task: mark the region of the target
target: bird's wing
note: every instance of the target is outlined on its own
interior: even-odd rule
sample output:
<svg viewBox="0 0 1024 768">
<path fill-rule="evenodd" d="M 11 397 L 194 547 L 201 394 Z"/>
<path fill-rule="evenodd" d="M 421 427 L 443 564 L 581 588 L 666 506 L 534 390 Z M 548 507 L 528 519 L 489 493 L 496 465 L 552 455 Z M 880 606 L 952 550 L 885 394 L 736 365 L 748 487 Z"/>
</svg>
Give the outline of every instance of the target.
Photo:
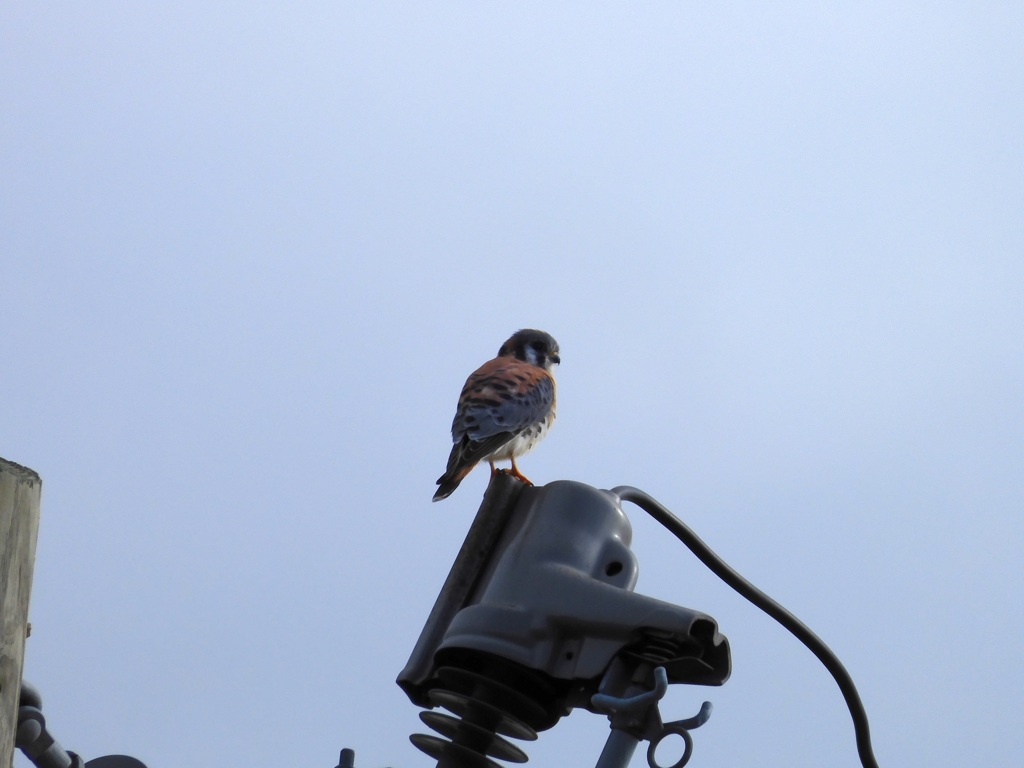
<svg viewBox="0 0 1024 768">
<path fill-rule="evenodd" d="M 502 357 L 489 361 L 470 376 L 462 390 L 456 415 L 452 425 L 453 442 L 458 443 L 468 437 L 470 441 L 491 444 L 491 451 L 495 450 L 527 427 L 544 419 L 552 409 L 555 399 L 555 381 L 545 370 L 516 359 Z M 504 439 L 495 446 L 490 439 L 503 435 Z"/>
</svg>

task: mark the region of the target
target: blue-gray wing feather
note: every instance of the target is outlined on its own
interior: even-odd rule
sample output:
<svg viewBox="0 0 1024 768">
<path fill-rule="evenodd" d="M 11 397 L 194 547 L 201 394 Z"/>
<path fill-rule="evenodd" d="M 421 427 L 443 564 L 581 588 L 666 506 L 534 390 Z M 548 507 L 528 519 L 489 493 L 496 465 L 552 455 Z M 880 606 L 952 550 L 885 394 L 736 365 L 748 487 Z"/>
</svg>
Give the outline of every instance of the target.
<svg viewBox="0 0 1024 768">
<path fill-rule="evenodd" d="M 554 383 L 550 377 L 544 376 L 525 392 L 519 393 L 508 391 L 502 393 L 502 399 L 493 396 L 494 383 L 488 382 L 490 390 L 479 397 L 469 396 L 456 415 L 452 425 L 452 440 L 457 443 L 467 436 L 473 442 L 483 441 L 500 434 L 507 434 L 508 441 L 528 427 L 543 420 L 551 410 L 555 395 Z"/>
</svg>

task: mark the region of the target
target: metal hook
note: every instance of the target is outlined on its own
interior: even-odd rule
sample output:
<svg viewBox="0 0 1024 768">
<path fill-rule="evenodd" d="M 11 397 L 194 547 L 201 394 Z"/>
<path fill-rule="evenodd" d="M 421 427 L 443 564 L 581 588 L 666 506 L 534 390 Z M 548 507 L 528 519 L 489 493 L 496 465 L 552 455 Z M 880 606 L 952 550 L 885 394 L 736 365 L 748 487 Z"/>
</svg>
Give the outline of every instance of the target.
<svg viewBox="0 0 1024 768">
<path fill-rule="evenodd" d="M 659 666 L 653 670 L 655 686 L 652 690 L 628 697 L 618 697 L 600 693 L 594 694 L 591 699 L 591 704 L 597 709 L 608 714 L 625 713 L 633 713 L 647 708 L 664 697 L 668 689 L 668 682 L 667 673 L 664 667 Z"/>
</svg>

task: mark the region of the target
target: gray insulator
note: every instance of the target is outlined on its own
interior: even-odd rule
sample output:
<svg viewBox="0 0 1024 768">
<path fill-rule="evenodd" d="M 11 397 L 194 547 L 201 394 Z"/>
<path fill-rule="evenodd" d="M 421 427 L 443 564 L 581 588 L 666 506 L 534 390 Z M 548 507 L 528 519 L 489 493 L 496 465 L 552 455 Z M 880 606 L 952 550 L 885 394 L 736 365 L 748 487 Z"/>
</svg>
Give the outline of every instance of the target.
<svg viewBox="0 0 1024 768">
<path fill-rule="evenodd" d="M 656 635 L 677 658 L 662 660 L 672 683 L 722 684 L 730 672 L 728 645 L 713 619 L 706 614 L 632 592 L 638 577 L 637 559 L 629 548 L 633 531 L 616 495 L 573 481 L 557 481 L 542 487 L 525 488 L 486 568 L 466 605 L 452 620 L 438 649 L 469 649 L 493 654 L 561 680 L 590 680 L 599 678 L 617 654 L 646 635 Z"/>
</svg>

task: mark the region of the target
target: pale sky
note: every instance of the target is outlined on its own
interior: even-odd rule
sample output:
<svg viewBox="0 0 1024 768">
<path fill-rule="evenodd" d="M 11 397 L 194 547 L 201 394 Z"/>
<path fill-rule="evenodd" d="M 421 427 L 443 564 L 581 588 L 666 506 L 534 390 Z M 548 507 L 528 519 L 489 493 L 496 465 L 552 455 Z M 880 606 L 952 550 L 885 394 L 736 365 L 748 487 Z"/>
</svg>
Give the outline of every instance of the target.
<svg viewBox="0 0 1024 768">
<path fill-rule="evenodd" d="M 433 766 L 407 739 L 425 728 L 395 683 L 479 505 L 487 472 L 476 470 L 446 502 L 429 501 L 451 445 L 448 430 L 462 381 L 518 327 L 544 328 L 561 343 L 558 422 L 520 468 L 538 484 L 566 478 L 601 487 L 638 485 L 675 511 L 732 565 L 799 616 L 833 648 L 858 683 L 881 766 L 1018 766 L 1024 743 L 1019 725 L 1024 607 L 1024 7 L 1019 3 L 544 3 L 96 3 L 5 4 L 0 13 L 0 326 L 4 329 L 0 456 L 36 469 L 44 483 L 25 677 L 40 689 L 53 734 L 87 759 L 122 751 L 157 767 L 333 768 L 342 747 L 354 748 L 358 768 Z M 630 508 L 641 593 L 710 613 L 732 644 L 733 676 L 721 689 L 673 686 L 661 707 L 666 720 L 692 716 L 706 698 L 716 709 L 694 736 L 693 766 L 857 767 L 852 725 L 835 682 L 803 646 L 723 585 L 636 508 Z M 525 747 L 532 766 L 593 766 L 607 737 L 607 719 L 579 710 Z"/>
</svg>

